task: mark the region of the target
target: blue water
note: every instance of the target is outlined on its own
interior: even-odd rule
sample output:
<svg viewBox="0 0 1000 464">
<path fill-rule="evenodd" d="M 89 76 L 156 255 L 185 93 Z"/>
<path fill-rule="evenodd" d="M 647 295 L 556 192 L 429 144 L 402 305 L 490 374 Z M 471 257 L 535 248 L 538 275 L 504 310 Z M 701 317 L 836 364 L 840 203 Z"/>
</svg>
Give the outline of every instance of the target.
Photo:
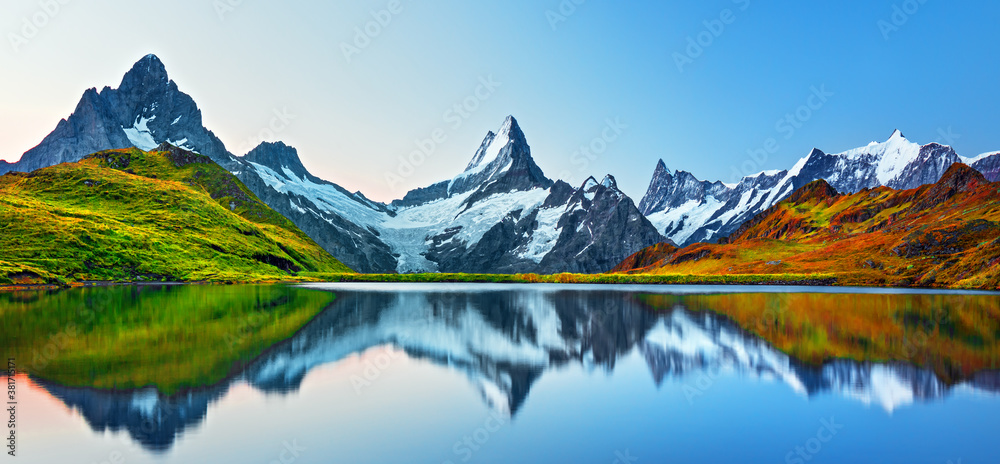
<svg viewBox="0 0 1000 464">
<path fill-rule="evenodd" d="M 312 287 L 338 293 L 335 302 L 295 337 L 262 356 L 237 377 L 207 389 L 168 399 L 152 391 L 113 393 L 61 387 L 21 376 L 20 462 L 160 462 L 585 463 L 699 463 L 703 462 L 778 463 L 1000 463 L 1000 448 L 995 443 L 1000 406 L 1000 382 L 993 372 L 949 386 L 930 372 L 907 364 L 870 364 L 841 361 L 819 367 L 798 363 L 714 313 L 688 311 L 683 305 L 654 311 L 634 299 L 635 292 L 662 291 L 683 294 L 728 290 L 697 288 L 433 285 L 410 286 L 337 285 Z M 808 289 L 730 288 L 734 291 L 816 291 Z"/>
</svg>

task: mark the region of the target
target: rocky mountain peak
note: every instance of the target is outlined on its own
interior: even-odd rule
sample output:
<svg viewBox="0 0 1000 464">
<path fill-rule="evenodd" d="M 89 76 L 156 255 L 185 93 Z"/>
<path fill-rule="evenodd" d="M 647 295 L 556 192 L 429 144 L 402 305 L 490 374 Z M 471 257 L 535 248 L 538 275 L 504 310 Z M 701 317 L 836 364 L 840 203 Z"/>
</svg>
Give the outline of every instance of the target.
<svg viewBox="0 0 1000 464">
<path fill-rule="evenodd" d="M 481 145 L 466 168 L 465 172 L 478 171 L 497 161 L 507 161 L 499 159 L 505 147 L 511 145 L 517 148 L 506 154 L 510 157 L 530 157 L 530 151 L 524 134 L 513 116 L 507 116 L 499 130 L 495 134 L 492 130 L 488 132 Z"/>
<path fill-rule="evenodd" d="M 143 89 L 147 92 L 153 89 L 161 89 L 168 85 L 169 79 L 165 66 L 156 55 L 150 54 L 137 61 L 129 71 L 124 76 L 118 89 L 124 91 L 133 89 L 138 90 Z"/>
<path fill-rule="evenodd" d="M 489 132 L 465 170 L 447 184 L 447 195 L 454 195 L 477 189 L 486 189 L 493 193 L 501 191 L 526 190 L 538 187 L 549 188 L 553 182 L 546 178 L 531 156 L 530 149 L 524 134 L 513 116 L 507 116 L 497 133 Z"/>
<path fill-rule="evenodd" d="M 279 141 L 280 142 L 263 142 L 245 155 L 243 159 L 248 162 L 264 166 L 278 173 L 282 173 L 286 169 L 302 180 L 311 176 L 303 165 L 296 149 Z"/>
<path fill-rule="evenodd" d="M 618 188 L 616 180 L 611 174 L 607 174 L 601 182 L 601 185 L 608 189 L 618 190 Z"/>
<path fill-rule="evenodd" d="M 974 190 L 979 186 L 989 182 L 983 174 L 976 170 L 962 163 L 953 163 L 941 177 L 939 181 L 931 185 L 930 191 L 938 191 L 961 192 Z"/>
<path fill-rule="evenodd" d="M 644 214 L 648 214 L 657 208 L 661 206 L 666 199 L 671 193 L 674 179 L 671 172 L 662 159 L 659 159 L 657 164 L 646 193 L 640 201 L 638 206 L 640 211 Z"/>
<path fill-rule="evenodd" d="M 840 195 L 829 183 L 822 179 L 819 179 L 812 182 L 792 193 L 787 200 L 793 203 L 798 204 L 806 203 L 813 200 L 826 200 L 837 197 Z"/>
</svg>

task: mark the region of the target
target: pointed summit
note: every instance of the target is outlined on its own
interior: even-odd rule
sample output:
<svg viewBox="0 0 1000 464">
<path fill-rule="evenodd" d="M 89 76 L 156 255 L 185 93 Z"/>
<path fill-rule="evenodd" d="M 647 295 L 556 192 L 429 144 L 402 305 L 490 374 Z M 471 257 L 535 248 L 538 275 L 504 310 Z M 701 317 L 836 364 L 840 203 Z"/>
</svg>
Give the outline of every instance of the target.
<svg viewBox="0 0 1000 464">
<path fill-rule="evenodd" d="M 503 185 L 496 187 L 505 191 L 516 190 L 525 190 L 537 187 L 549 188 L 552 184 L 551 180 L 547 179 L 531 157 L 529 145 L 515 118 L 509 115 L 497 132 L 488 132 L 482 143 L 463 173 L 454 178 L 448 185 L 447 192 L 451 195 L 466 192 L 498 182 Z"/>
<path fill-rule="evenodd" d="M 899 129 L 895 129 L 889 139 L 891 141 L 895 139 L 901 139 L 905 140 L 906 138 Z"/>
<path fill-rule="evenodd" d="M 512 142 L 516 143 L 527 148 L 527 143 L 525 137 L 516 120 L 513 116 L 508 115 L 499 130 L 495 133 L 491 131 L 487 133 L 482 144 L 466 168 L 466 172 L 473 170 L 477 170 L 494 161 L 500 155 L 500 151 L 505 147 Z"/>
<path fill-rule="evenodd" d="M 616 180 L 611 174 L 607 174 L 602 181 L 601 185 L 608 189 L 618 190 L 618 188 Z"/>
<path fill-rule="evenodd" d="M 672 181 L 673 176 L 670 170 L 661 158 L 658 161 L 652 177 L 650 186 L 651 188 L 654 184 L 658 184 Z"/>
<path fill-rule="evenodd" d="M 156 55 L 150 54 L 137 61 L 129 71 L 124 76 L 119 89 L 132 89 L 143 86 L 149 86 L 160 87 L 166 85 L 169 80 L 165 66 Z"/>
<path fill-rule="evenodd" d="M 674 189 L 674 176 L 666 165 L 662 159 L 659 159 L 650 182 L 646 193 L 640 201 L 638 207 L 644 214 L 648 214 L 659 204 L 663 202 L 666 195 Z"/>
</svg>

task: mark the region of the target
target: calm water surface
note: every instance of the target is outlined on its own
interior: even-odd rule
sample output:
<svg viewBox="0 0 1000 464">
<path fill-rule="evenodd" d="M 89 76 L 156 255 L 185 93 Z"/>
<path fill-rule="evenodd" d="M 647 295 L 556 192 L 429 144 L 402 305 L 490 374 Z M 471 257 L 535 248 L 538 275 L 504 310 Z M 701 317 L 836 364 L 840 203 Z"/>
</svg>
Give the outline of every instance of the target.
<svg viewBox="0 0 1000 464">
<path fill-rule="evenodd" d="M 878 364 L 838 361 L 819 366 L 797 362 L 713 312 L 691 311 L 684 301 L 691 295 L 724 292 L 772 292 L 777 295 L 816 290 L 797 288 L 668 287 L 318 284 L 298 292 L 335 292 L 335 300 L 289 341 L 277 345 L 220 384 L 167 398 L 152 390 L 117 392 L 65 387 L 19 374 L 18 462 L 140 463 L 144 462 L 449 463 L 693 463 L 708 462 L 839 463 L 848 462 L 969 464 L 999 462 L 1000 375 L 989 371 L 950 386 L 932 372 L 901 363 Z M 966 308 L 995 301 L 996 294 L 924 294 L 838 289 L 827 298 L 875 299 L 914 306 L 961 299 Z M 635 295 L 652 291 L 679 295 L 671 307 L 652 307 Z"/>
</svg>

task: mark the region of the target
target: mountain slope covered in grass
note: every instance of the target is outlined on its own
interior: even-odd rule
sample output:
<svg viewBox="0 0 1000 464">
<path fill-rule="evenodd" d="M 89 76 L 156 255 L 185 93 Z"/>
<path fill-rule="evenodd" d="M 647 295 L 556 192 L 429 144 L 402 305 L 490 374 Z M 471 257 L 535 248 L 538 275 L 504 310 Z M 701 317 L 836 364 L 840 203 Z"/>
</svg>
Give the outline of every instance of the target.
<svg viewBox="0 0 1000 464">
<path fill-rule="evenodd" d="M 671 247 L 649 248 L 623 262 L 611 272 L 694 275 L 743 275 L 788 273 L 831 276 L 841 285 L 913 286 L 1000 289 L 1000 183 L 990 183 L 980 172 L 957 162 L 936 183 L 909 190 L 895 190 L 885 187 L 866 189 L 852 195 L 840 194 L 823 180 L 812 182 L 744 224 L 733 235 L 717 244 L 698 243 L 678 250 Z"/>
<path fill-rule="evenodd" d="M 260 201 L 236 177 L 206 157 L 164 144 L 147 153 L 134 148 L 99 152 L 74 163 L 65 163 L 27 173 L 11 172 L 0 178 L 0 284 L 46 283 L 95 280 L 129 281 L 168 280 L 251 281 L 295 279 L 298 272 L 351 272 L 348 268 L 331 256 L 285 218 Z"/>
</svg>

